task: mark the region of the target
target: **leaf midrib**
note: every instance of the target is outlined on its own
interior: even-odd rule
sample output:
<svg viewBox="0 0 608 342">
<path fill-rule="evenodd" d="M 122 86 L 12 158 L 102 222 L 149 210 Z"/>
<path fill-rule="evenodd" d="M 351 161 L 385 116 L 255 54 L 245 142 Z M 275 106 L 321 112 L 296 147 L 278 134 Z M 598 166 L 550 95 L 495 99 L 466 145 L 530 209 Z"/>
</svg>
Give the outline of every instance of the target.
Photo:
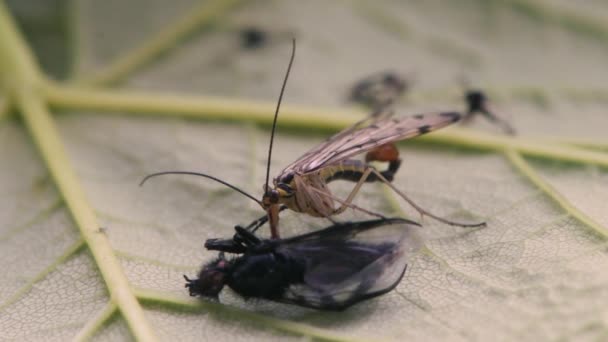
<svg viewBox="0 0 608 342">
<path fill-rule="evenodd" d="M 8 84 L 11 97 L 23 118 L 32 138 L 53 178 L 60 193 L 64 199 L 83 238 L 90 250 L 110 293 L 110 300 L 114 302 L 123 315 L 136 339 L 143 341 L 155 341 L 157 338 L 145 317 L 142 307 L 130 288 L 128 280 L 105 235 L 96 233 L 99 227 L 96 217 L 72 168 L 51 115 L 43 98 L 38 91 L 41 84 L 45 82 L 32 54 L 18 30 L 4 3 L 0 1 L 0 45 L 2 66 L 3 83 Z"/>
</svg>

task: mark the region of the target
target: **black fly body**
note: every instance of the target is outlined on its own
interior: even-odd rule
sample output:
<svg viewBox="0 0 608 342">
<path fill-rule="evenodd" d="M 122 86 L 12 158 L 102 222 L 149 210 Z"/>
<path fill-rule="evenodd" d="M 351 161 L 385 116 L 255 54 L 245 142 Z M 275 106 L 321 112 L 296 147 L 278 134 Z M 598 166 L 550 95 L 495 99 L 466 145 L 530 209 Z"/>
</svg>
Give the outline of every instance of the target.
<svg viewBox="0 0 608 342">
<path fill-rule="evenodd" d="M 220 251 L 218 258 L 204 265 L 195 280 L 185 276 L 190 295 L 217 298 L 225 284 L 245 298 L 260 298 L 323 310 L 342 310 L 361 301 L 387 293 L 397 286 L 404 274 L 411 255 L 420 248 L 421 242 L 416 232 L 418 224 L 412 221 L 397 218 L 335 224 L 322 230 L 285 239 L 260 239 L 249 230 L 239 226 L 235 227 L 236 233 L 233 239 L 226 240 L 210 239 L 205 244 L 207 249 Z M 240 254 L 231 260 L 225 257 L 224 252 Z"/>
</svg>

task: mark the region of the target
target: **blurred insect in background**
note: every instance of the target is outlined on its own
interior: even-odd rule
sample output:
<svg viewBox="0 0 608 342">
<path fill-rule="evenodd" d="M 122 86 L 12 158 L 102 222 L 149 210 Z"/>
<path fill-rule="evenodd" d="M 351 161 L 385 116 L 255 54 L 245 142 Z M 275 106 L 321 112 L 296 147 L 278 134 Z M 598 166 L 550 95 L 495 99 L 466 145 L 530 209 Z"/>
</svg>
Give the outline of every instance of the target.
<svg viewBox="0 0 608 342">
<path fill-rule="evenodd" d="M 250 24 L 242 26 L 236 30 L 240 47 L 244 51 L 254 51 L 275 46 L 276 45 L 282 44 L 286 41 L 291 41 L 296 34 L 295 32 L 288 30 L 283 30 L 274 28 L 270 28 L 265 25 Z"/>
<path fill-rule="evenodd" d="M 468 123 L 478 114 L 482 115 L 494 124 L 499 125 L 505 134 L 511 135 L 515 135 L 516 133 L 515 129 L 511 126 L 509 122 L 496 115 L 486 94 L 482 90 L 474 89 L 470 89 L 465 92 L 465 100 L 467 104 L 467 110 L 464 118 L 463 119 L 463 123 Z"/>
<path fill-rule="evenodd" d="M 184 276 L 190 295 L 208 297 L 217 300 L 222 289 L 226 285 L 245 298 L 261 298 L 323 310 L 342 310 L 361 301 L 387 293 L 397 286 L 404 274 L 411 255 L 421 247 L 421 241 L 416 232 L 416 222 L 398 218 L 393 218 L 336 224 L 318 231 L 285 239 L 260 239 L 248 230 L 239 226 L 235 227 L 236 232 L 234 240 L 208 240 L 205 245 L 207 249 L 220 251 L 218 258 L 204 265 L 195 280 Z M 224 253 L 240 254 L 237 258 L 227 259 Z"/>
<path fill-rule="evenodd" d="M 267 43 L 268 39 L 268 33 L 262 29 L 258 27 L 252 26 L 242 28 L 239 32 L 240 37 L 241 45 L 244 49 L 254 50 L 263 47 Z"/>
<path fill-rule="evenodd" d="M 363 183 L 377 181 L 385 183 L 418 211 L 422 215 L 426 215 L 448 224 L 469 227 L 481 226 L 486 223 L 459 223 L 439 217 L 421 208 L 390 183 L 400 166 L 399 153 L 393 142 L 414 137 L 433 131 L 458 121 L 462 116 L 456 112 L 444 112 L 423 114 L 398 118 L 393 118 L 391 113 L 382 108 L 376 113 L 331 137 L 321 144 L 306 153 L 284 169 L 273 181 L 273 187 L 270 187 L 270 164 L 278 114 L 285 87 L 295 55 L 295 41 L 294 39 L 292 53 L 275 112 L 270 140 L 263 197 L 261 201 L 235 186 L 213 176 L 197 172 L 181 171 L 165 171 L 148 175 L 140 182 L 141 186 L 150 178 L 162 175 L 173 174 L 195 175 L 211 179 L 232 188 L 259 204 L 266 212 L 270 226 L 271 238 L 279 238 L 278 224 L 279 220 L 279 212 L 285 208 L 317 217 L 329 217 L 340 213 L 349 207 L 377 217 L 384 216 L 351 204 Z M 327 184 L 335 180 L 345 180 L 357 183 L 346 199 L 342 200 L 333 196 Z M 389 162 L 387 170 L 379 171 L 369 164 L 373 161 Z M 365 161 L 349 158 L 368 151 Z M 342 204 L 336 208 L 335 202 Z"/>
<path fill-rule="evenodd" d="M 394 102 L 408 90 L 409 86 L 408 82 L 404 76 L 392 71 L 384 71 L 366 77 L 359 81 L 351 88 L 349 96 L 350 101 L 361 104 L 375 110 L 387 106 Z"/>
</svg>

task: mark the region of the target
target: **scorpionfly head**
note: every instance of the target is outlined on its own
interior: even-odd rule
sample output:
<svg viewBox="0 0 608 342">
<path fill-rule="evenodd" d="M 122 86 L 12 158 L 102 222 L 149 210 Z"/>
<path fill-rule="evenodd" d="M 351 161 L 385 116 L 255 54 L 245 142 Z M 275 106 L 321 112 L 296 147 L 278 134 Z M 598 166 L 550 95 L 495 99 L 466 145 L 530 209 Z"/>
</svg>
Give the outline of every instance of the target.
<svg viewBox="0 0 608 342">
<path fill-rule="evenodd" d="M 264 194 L 262 198 L 262 204 L 264 208 L 264 209 L 268 209 L 270 206 L 278 204 L 279 202 L 280 195 L 278 190 L 265 186 L 265 190 Z"/>
<path fill-rule="evenodd" d="M 269 187 L 264 186 L 265 190 L 262 200 L 262 203 L 265 209 L 266 209 L 272 205 L 278 204 L 282 198 L 287 198 L 291 197 L 295 195 L 295 191 L 290 185 L 283 183 L 278 183 L 274 189 Z"/>
</svg>

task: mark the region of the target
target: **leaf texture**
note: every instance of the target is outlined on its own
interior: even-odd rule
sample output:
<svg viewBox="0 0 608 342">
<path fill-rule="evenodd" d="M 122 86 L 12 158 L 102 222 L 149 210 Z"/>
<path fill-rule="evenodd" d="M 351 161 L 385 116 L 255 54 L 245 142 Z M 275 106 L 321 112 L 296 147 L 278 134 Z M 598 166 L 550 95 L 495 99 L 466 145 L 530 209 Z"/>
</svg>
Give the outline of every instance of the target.
<svg viewBox="0 0 608 342">
<path fill-rule="evenodd" d="M 5 270 L 0 278 L 0 340 L 278 340 L 306 338 L 328 340 L 604 340 L 608 334 L 608 260 L 606 240 L 608 236 L 608 117 L 605 113 L 608 27 L 602 19 L 608 11 L 600 1 L 574 7 L 567 1 L 496 0 L 488 1 L 325 2 L 153 1 L 58 1 L 46 3 L 23 1 L 0 1 L 0 159 L 0 259 Z M 258 300 L 244 300 L 225 289 L 218 303 L 189 299 L 181 274 L 193 275 L 213 255 L 202 248 L 205 239 L 231 236 L 233 225 L 247 223 L 264 214 L 255 203 L 215 183 L 191 177 L 167 176 L 137 187 L 143 175 L 160 170 L 192 170 L 216 175 L 259 197 L 264 179 L 270 119 L 288 59 L 292 35 L 297 37 L 298 49 L 276 135 L 271 176 L 338 129 L 358 119 L 365 110 L 346 103 L 349 86 L 362 77 L 388 69 L 412 77 L 412 90 L 396 103 L 397 115 L 464 108 L 462 79 L 488 90 L 497 110 L 519 131 L 517 137 L 507 137 L 480 116 L 468 127 L 454 127 L 399 145 L 404 164 L 393 182 L 426 210 L 456 220 L 486 220 L 487 228 L 464 229 L 422 219 L 425 247 L 414 259 L 396 290 L 336 314 Z M 418 219 L 419 215 L 383 186 L 366 185 L 355 202 L 366 209 Z M 285 237 L 328 226 L 328 222 L 289 212 L 280 219 Z M 267 46 L 247 51 L 240 46 L 239 29 L 256 26 L 269 32 Z M 349 183 L 331 184 L 340 196 L 348 195 Z M 340 219 L 358 219 L 364 216 L 350 212 Z"/>
</svg>

